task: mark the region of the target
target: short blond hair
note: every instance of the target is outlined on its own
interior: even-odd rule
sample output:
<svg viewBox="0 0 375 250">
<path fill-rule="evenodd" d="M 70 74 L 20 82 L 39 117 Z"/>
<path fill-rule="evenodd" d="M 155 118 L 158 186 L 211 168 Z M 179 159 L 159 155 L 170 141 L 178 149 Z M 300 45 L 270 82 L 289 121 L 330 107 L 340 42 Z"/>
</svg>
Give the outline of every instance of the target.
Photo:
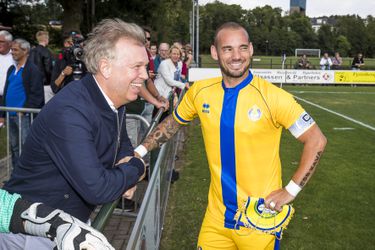
<svg viewBox="0 0 375 250">
<path fill-rule="evenodd" d="M 88 40 L 85 42 L 84 49 L 83 59 L 87 68 L 90 73 L 95 74 L 98 72 L 98 64 L 101 59 L 105 58 L 111 60 L 116 59 L 115 50 L 115 46 L 119 39 L 124 38 L 132 40 L 139 44 L 139 45 L 144 46 L 145 40 L 145 35 L 143 29 L 139 26 L 137 24 L 124 22 L 120 19 L 116 18 L 117 19 L 105 19 L 100 22 L 92 31 L 88 36 Z"/>
<path fill-rule="evenodd" d="M 169 56 L 171 54 L 173 49 L 177 49 L 179 51 L 180 55 L 181 58 L 182 54 L 182 51 L 178 46 L 174 45 L 172 45 L 169 50 Z"/>
<path fill-rule="evenodd" d="M 38 42 L 40 42 L 45 38 L 49 38 L 49 32 L 47 31 L 38 31 L 36 34 L 36 38 Z"/>
</svg>

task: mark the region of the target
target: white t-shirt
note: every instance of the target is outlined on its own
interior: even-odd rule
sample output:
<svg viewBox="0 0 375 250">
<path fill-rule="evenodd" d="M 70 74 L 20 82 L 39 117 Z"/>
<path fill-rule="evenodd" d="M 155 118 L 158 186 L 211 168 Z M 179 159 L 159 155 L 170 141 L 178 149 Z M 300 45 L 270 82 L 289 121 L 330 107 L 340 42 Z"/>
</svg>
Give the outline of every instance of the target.
<svg viewBox="0 0 375 250">
<path fill-rule="evenodd" d="M 177 87 L 181 89 L 185 89 L 185 85 L 182 81 L 175 80 L 175 75 L 176 71 L 177 71 L 181 72 L 182 68 L 182 61 L 178 62 L 177 67 L 174 64 L 171 59 L 166 59 L 161 62 L 158 70 L 158 74 L 154 82 L 156 88 L 161 96 L 167 98 L 169 93 L 172 89 L 173 87 Z"/>
<path fill-rule="evenodd" d="M 0 54 L 0 93 L 1 97 L 3 95 L 4 87 L 5 85 L 7 72 L 10 66 L 15 65 L 15 63 L 11 54 L 11 51 L 9 51 L 8 54 L 4 55 Z"/>
</svg>

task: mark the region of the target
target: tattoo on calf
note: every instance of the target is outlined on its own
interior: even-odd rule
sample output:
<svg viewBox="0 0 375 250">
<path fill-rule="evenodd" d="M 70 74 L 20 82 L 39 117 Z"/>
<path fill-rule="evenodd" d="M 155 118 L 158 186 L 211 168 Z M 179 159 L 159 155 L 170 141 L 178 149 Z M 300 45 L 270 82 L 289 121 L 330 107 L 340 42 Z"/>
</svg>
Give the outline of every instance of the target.
<svg viewBox="0 0 375 250">
<path fill-rule="evenodd" d="M 181 126 L 178 122 L 175 121 L 172 115 L 170 115 L 161 122 L 150 135 L 146 138 L 142 144 L 142 145 L 146 147 L 148 151 L 150 151 L 160 146 L 167 141 L 178 131 Z"/>
<path fill-rule="evenodd" d="M 303 179 L 300 183 L 300 187 L 303 187 L 307 182 L 309 178 L 309 177 L 314 171 L 319 162 L 320 159 L 323 152 L 324 151 L 321 151 L 317 152 L 317 153 L 313 163 L 310 168 L 308 172 L 306 174 Z"/>
</svg>

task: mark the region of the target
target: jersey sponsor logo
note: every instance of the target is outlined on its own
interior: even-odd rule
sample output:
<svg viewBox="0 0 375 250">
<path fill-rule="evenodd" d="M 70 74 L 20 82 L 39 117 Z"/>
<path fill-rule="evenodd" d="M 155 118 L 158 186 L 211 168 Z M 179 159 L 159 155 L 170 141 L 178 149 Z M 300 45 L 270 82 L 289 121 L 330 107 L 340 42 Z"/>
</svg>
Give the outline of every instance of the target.
<svg viewBox="0 0 375 250">
<path fill-rule="evenodd" d="M 210 113 L 210 105 L 208 103 L 204 103 L 202 106 L 202 112 L 205 113 Z"/>
<path fill-rule="evenodd" d="M 259 120 L 260 120 L 261 116 L 262 116 L 262 112 L 258 106 L 254 105 L 248 112 L 248 116 L 251 121 L 255 122 Z"/>
</svg>

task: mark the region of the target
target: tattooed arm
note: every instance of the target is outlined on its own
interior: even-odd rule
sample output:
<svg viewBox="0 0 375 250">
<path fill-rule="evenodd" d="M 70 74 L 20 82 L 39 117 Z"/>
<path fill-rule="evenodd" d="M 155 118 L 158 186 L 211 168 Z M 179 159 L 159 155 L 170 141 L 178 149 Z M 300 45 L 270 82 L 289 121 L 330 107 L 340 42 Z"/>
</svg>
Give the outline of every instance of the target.
<svg viewBox="0 0 375 250">
<path fill-rule="evenodd" d="M 292 178 L 292 181 L 296 184 L 296 188 L 302 189 L 311 177 L 314 172 L 326 145 L 327 141 L 325 137 L 317 125 L 315 124 L 297 139 L 304 144 L 304 146 L 299 166 Z M 287 188 L 283 188 L 272 192 L 266 197 L 266 207 L 273 209 L 270 205 L 271 201 L 275 203 L 275 209 L 280 211 L 282 205 L 289 203 L 296 197 L 292 195 L 285 189 Z"/>
<path fill-rule="evenodd" d="M 166 142 L 176 134 L 179 129 L 182 125 L 180 124 L 176 121 L 175 120 L 172 115 L 170 115 L 164 119 L 146 138 L 143 142 L 141 146 L 142 146 L 149 152 L 156 148 L 161 146 L 162 144 Z M 137 151 L 138 147 L 135 151 L 136 155 L 138 153 Z"/>
</svg>

